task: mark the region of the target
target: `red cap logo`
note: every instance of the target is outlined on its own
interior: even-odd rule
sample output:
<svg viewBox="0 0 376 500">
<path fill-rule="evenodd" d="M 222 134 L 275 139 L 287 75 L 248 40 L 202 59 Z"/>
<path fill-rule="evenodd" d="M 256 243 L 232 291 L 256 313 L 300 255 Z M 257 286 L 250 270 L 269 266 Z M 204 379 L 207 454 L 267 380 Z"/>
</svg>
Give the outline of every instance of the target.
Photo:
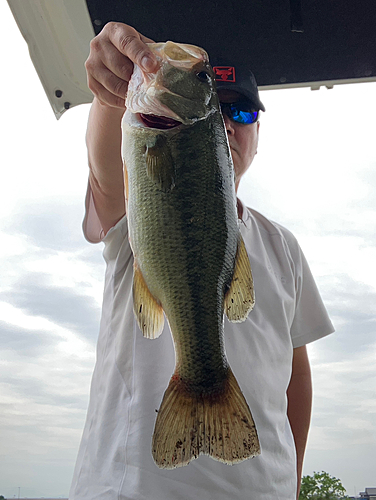
<svg viewBox="0 0 376 500">
<path fill-rule="evenodd" d="M 236 81 L 235 76 L 235 69 L 234 67 L 226 66 L 214 66 L 213 69 L 215 74 L 216 80 L 216 81 L 225 82 L 234 82 Z"/>
</svg>

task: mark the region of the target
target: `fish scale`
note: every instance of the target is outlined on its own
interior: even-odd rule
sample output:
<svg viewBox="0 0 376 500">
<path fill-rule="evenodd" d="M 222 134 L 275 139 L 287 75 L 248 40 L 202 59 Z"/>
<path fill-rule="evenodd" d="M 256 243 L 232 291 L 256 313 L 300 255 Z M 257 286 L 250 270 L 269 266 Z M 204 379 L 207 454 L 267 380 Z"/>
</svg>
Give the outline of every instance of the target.
<svg viewBox="0 0 376 500">
<path fill-rule="evenodd" d="M 234 208 L 230 213 L 231 205 L 235 206 L 235 201 L 224 203 L 223 195 L 219 194 L 213 199 L 205 193 L 213 191 L 213 175 L 214 155 L 207 152 L 197 169 L 191 162 L 189 170 L 184 168 L 193 155 L 184 155 L 189 139 L 199 135 L 207 125 L 201 121 L 189 128 L 189 136 L 166 142 L 171 149 L 178 168 L 176 186 L 168 193 L 162 193 L 148 176 L 145 169 L 128 170 L 130 192 L 137 190 L 139 194 L 134 203 L 143 207 L 142 211 L 134 207 L 133 200 L 129 200 L 130 234 L 132 245 L 143 250 L 139 258 L 141 272 L 148 281 L 150 291 L 164 306 L 172 331 L 176 331 L 176 343 L 179 347 L 176 351 L 191 351 L 188 356 L 179 356 L 181 371 L 185 371 L 184 360 L 191 357 L 196 358 L 196 363 L 208 371 L 213 363 L 217 369 L 224 356 L 223 345 L 218 339 L 223 335 L 222 314 L 218 313 L 218 302 L 221 298 L 218 293 L 217 288 L 229 283 L 231 279 L 237 244 L 238 232 Z M 232 225 L 232 242 L 228 241 L 229 224 L 230 214 L 234 220 Z M 158 236 L 167 226 L 172 237 L 160 238 Z M 192 382 L 202 378 L 201 370 L 196 370 L 192 375 Z M 201 196 L 191 198 L 190 190 L 197 193 L 199 188 Z M 203 349 L 206 335 L 211 349 Z M 141 142 L 135 139 L 135 146 L 142 150 Z M 181 142 L 185 144 L 185 150 L 181 150 Z M 185 277 L 176 282 L 176 276 Z M 187 330 L 192 331 L 190 336 L 185 335 Z M 221 117 L 217 116 L 208 118 L 213 120 Z M 135 221 L 130 217 L 135 212 Z M 158 254 L 157 263 L 153 257 Z M 205 176 L 200 176 L 200 172 L 204 172 Z M 211 221 L 219 219 L 216 224 Z M 205 324 L 205 329 L 199 327 Z"/>
<path fill-rule="evenodd" d="M 155 338 L 161 334 L 165 314 L 171 330 L 176 354 L 176 366 L 158 412 L 152 443 L 152 454 L 157 465 L 162 468 L 173 468 L 185 465 L 202 453 L 230 465 L 258 454 L 260 450 L 256 430 L 249 408 L 227 361 L 224 343 L 223 320 L 224 310 L 231 321 L 243 321 L 254 303 L 251 269 L 238 226 L 233 166 L 215 87 L 213 72 L 202 49 L 172 42 L 151 45 L 160 61 L 160 68 L 155 75 L 146 75 L 142 86 L 141 70 L 135 67 L 135 89 L 129 84 L 126 113 L 123 122 L 123 146 L 130 241 L 134 256 L 134 311 L 140 327 L 146 337 Z M 151 119 L 143 120 L 142 114 L 152 114 Z"/>
</svg>

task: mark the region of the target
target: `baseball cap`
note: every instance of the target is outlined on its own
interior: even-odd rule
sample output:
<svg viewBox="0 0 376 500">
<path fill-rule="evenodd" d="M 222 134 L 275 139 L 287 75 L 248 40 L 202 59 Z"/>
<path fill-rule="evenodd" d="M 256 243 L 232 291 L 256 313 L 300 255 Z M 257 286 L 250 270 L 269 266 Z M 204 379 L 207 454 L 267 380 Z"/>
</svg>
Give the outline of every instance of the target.
<svg viewBox="0 0 376 500">
<path fill-rule="evenodd" d="M 238 92 L 246 97 L 254 104 L 257 109 L 255 110 L 261 110 L 265 112 L 265 108 L 259 97 L 259 94 L 256 79 L 252 72 L 241 65 L 233 66 L 235 65 L 228 65 L 214 61 L 213 68 L 216 79 L 216 85 L 218 90 L 221 89 L 232 90 Z"/>
</svg>

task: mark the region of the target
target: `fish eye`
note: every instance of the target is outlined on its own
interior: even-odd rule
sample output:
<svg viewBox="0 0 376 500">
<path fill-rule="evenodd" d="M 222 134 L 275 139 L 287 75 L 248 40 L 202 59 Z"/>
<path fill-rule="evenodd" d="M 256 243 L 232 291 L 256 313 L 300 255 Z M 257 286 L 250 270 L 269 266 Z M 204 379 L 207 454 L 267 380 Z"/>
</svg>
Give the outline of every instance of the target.
<svg viewBox="0 0 376 500">
<path fill-rule="evenodd" d="M 202 71 L 196 74 L 196 75 L 199 80 L 203 82 L 207 82 L 210 81 L 210 77 L 209 73 L 205 71 Z"/>
</svg>

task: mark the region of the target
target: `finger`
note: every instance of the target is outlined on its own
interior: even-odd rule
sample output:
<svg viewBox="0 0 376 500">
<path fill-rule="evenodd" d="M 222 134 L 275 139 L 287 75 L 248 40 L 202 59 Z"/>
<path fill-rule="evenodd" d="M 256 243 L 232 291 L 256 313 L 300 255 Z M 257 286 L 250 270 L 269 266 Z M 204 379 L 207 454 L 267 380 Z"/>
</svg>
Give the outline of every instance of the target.
<svg viewBox="0 0 376 500">
<path fill-rule="evenodd" d="M 133 63 L 138 65 L 148 72 L 152 72 L 157 70 L 159 65 L 155 56 L 148 47 L 145 42 L 141 40 L 141 35 L 132 27 L 119 23 L 109 23 L 108 34 L 110 40 L 118 50 L 132 61 Z"/>
<path fill-rule="evenodd" d="M 90 83 L 89 88 L 100 102 L 111 107 L 125 109 L 125 99 L 117 96 L 112 93 L 106 89 L 103 85 L 97 81 L 93 79 Z"/>
<path fill-rule="evenodd" d="M 106 38 L 99 38 L 99 36 L 91 40 L 90 49 L 90 54 L 88 59 L 85 64 L 87 71 L 94 71 L 97 65 L 104 65 L 111 71 L 120 78 L 129 82 L 133 69 L 133 64 L 128 57 L 124 55 Z"/>
<path fill-rule="evenodd" d="M 99 82 L 105 87 L 120 97 L 124 97 L 133 69 L 133 63 L 116 49 L 111 43 L 100 44 L 100 48 L 92 48 L 92 51 L 85 65 L 88 77 L 88 83 L 92 77 Z"/>
<path fill-rule="evenodd" d="M 91 67 L 89 61 L 86 65 L 87 69 L 88 81 L 88 85 L 90 89 L 94 94 L 96 89 L 96 82 L 100 83 L 101 85 L 116 96 L 124 99 L 127 91 L 128 86 L 128 82 L 118 77 L 112 72 L 102 64 L 100 65 L 94 65 Z"/>
</svg>

